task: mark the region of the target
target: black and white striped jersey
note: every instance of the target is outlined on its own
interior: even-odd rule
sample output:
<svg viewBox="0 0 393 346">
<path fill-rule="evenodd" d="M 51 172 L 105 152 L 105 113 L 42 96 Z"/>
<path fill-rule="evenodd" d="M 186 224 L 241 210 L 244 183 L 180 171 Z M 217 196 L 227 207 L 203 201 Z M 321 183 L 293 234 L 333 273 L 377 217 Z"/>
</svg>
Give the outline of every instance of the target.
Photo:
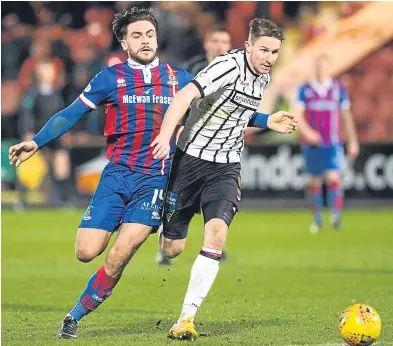
<svg viewBox="0 0 393 346">
<path fill-rule="evenodd" d="M 236 49 L 216 58 L 191 81 L 199 88 L 202 97 L 192 103 L 191 110 L 178 143 L 178 147 L 188 154 L 208 161 L 222 163 L 239 162 L 244 145 L 244 133 L 250 118 L 257 109 L 264 90 L 270 82 L 269 74 L 258 75 L 252 71 L 247 61 L 244 49 Z"/>
</svg>

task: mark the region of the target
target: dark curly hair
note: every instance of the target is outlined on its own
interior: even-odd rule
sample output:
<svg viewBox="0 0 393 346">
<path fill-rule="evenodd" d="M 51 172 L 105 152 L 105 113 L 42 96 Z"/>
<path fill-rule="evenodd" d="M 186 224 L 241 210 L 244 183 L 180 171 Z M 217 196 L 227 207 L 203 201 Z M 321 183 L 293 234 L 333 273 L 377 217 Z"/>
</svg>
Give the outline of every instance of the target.
<svg viewBox="0 0 393 346">
<path fill-rule="evenodd" d="M 112 30 L 119 42 L 124 39 L 127 33 L 127 28 L 129 24 L 139 21 L 148 21 L 152 23 L 155 28 L 158 34 L 158 24 L 157 20 L 151 10 L 151 9 L 133 7 L 129 10 L 125 9 L 115 14 L 112 23 Z"/>
<path fill-rule="evenodd" d="M 282 41 L 285 39 L 282 29 L 273 21 L 271 20 L 260 18 L 256 18 L 251 20 L 249 24 L 249 30 L 250 38 L 252 43 L 256 41 L 260 37 L 264 36 L 276 38 Z"/>
</svg>

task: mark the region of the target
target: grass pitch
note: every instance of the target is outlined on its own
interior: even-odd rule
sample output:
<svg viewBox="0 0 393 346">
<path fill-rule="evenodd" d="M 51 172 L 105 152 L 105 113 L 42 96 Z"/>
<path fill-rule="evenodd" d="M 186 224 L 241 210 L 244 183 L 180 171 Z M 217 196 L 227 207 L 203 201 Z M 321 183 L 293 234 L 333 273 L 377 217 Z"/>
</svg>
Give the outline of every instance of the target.
<svg viewBox="0 0 393 346">
<path fill-rule="evenodd" d="M 382 335 L 376 345 L 393 345 L 393 215 L 391 211 L 362 211 L 345 211 L 343 230 L 335 233 L 327 227 L 319 235 L 311 235 L 308 230 L 310 220 L 308 212 L 240 212 L 230 230 L 226 248 L 229 260 L 220 264 L 220 271 L 212 289 L 197 315 L 196 326 L 201 336 L 195 343 L 202 345 L 323 345 L 343 344 L 337 330 L 338 316 L 343 309 L 355 302 L 365 302 L 376 308 L 383 320 Z M 191 226 L 186 251 L 169 267 L 157 267 L 155 263 L 156 237 L 151 237 L 132 260 L 114 293 L 99 309 L 85 318 L 80 324 L 77 341 L 59 340 L 57 334 L 62 318 L 72 308 L 90 277 L 103 262 L 105 254 L 88 264 L 79 263 L 74 256 L 74 239 L 82 212 L 50 211 L 2 212 L 2 345 L 8 345 L 126 345 L 174 345 L 178 342 L 167 339 L 167 332 L 178 316 L 188 282 L 190 269 L 202 243 L 202 219 L 196 216 Z"/>
</svg>

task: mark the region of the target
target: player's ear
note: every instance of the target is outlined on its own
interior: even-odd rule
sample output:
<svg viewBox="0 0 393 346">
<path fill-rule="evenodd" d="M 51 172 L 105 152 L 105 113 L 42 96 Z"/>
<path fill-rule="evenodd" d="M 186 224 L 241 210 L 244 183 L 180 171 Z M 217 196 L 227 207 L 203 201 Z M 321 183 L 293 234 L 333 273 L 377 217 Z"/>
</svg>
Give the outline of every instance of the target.
<svg viewBox="0 0 393 346">
<path fill-rule="evenodd" d="M 249 41 L 245 41 L 245 48 L 247 53 L 250 53 L 251 51 L 251 42 Z"/>
<path fill-rule="evenodd" d="M 203 43 L 203 47 L 205 51 L 207 51 L 209 47 L 208 42 L 205 40 Z"/>
<path fill-rule="evenodd" d="M 128 48 L 127 47 L 125 40 L 121 40 L 120 42 L 121 42 L 122 49 L 125 51 L 127 51 Z"/>
</svg>

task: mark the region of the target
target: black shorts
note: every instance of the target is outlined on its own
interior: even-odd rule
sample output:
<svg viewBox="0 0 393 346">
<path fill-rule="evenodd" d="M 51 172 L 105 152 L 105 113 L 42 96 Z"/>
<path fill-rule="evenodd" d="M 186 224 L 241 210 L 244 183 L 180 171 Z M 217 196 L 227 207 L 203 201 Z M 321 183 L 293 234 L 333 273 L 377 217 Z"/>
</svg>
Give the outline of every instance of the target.
<svg viewBox="0 0 393 346">
<path fill-rule="evenodd" d="M 63 146 L 61 142 L 60 138 L 57 138 L 49 142 L 46 146 L 52 150 L 55 151 L 62 149 L 63 149 Z"/>
<path fill-rule="evenodd" d="M 189 224 L 195 213 L 199 213 L 202 209 L 205 223 L 214 218 L 219 218 L 225 221 L 229 226 L 239 207 L 241 197 L 240 184 L 240 175 L 241 167 L 240 163 L 217 163 L 208 161 L 195 157 L 183 152 L 177 147 L 172 166 L 171 173 L 168 184 L 163 218 L 164 232 L 164 236 L 169 239 L 184 239 L 187 234 Z"/>
</svg>

